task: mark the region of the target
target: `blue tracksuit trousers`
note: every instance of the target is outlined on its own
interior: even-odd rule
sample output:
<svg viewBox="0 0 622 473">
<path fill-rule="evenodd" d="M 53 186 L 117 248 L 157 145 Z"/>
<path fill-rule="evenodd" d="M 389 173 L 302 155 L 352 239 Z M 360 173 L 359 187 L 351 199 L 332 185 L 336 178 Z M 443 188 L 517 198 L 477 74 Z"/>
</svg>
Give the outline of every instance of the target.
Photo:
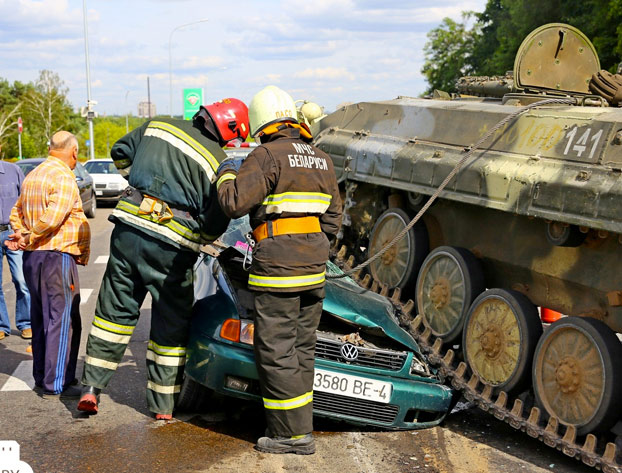
<svg viewBox="0 0 622 473">
<path fill-rule="evenodd" d="M 23 270 L 27 285 L 31 295 L 31 317 L 33 360 L 33 374 L 36 385 L 42 387 L 46 392 L 60 393 L 74 381 L 81 333 L 81 323 L 79 310 L 80 296 L 77 267 L 72 255 L 55 251 L 37 251 L 23 252 Z"/>
</svg>

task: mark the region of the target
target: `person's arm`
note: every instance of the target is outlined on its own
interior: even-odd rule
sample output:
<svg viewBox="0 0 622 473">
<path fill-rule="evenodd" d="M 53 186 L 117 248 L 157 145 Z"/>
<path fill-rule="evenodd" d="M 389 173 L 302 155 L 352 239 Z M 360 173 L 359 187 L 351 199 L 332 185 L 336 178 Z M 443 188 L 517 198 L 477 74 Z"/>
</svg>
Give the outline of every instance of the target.
<svg viewBox="0 0 622 473">
<path fill-rule="evenodd" d="M 231 169 L 224 169 L 217 176 L 218 201 L 225 214 L 231 218 L 238 218 L 249 213 L 251 209 L 263 201 L 275 184 L 277 176 L 276 164 L 265 148 L 259 147 L 250 154 L 244 161 L 238 171 Z"/>
<path fill-rule="evenodd" d="M 116 167 L 122 176 L 126 178 L 128 177 L 135 154 L 137 148 L 149 123 L 148 121 L 140 127 L 135 129 L 118 140 L 111 149 L 110 154 Z"/>
<path fill-rule="evenodd" d="M 7 241 L 5 241 L 6 246 L 15 251 L 26 246 L 27 233 L 23 221 L 22 204 L 20 195 L 11 211 L 10 217 L 9 219 L 11 228 L 13 229 L 13 234 L 10 234 Z"/>
<path fill-rule="evenodd" d="M 328 236 L 330 240 L 334 239 L 337 235 L 341 226 L 342 220 L 342 205 L 338 185 L 333 172 L 332 187 L 330 192 L 331 196 L 331 202 L 326 212 L 320 216 L 320 225 L 323 232 Z"/>
<path fill-rule="evenodd" d="M 230 219 L 224 212 L 219 204 L 217 192 L 215 183 L 210 185 L 205 197 L 210 200 L 206 211 L 199 216 L 199 222 L 203 243 L 210 243 L 215 240 L 225 232 L 228 226 Z"/>
<path fill-rule="evenodd" d="M 11 227 L 15 233 L 22 232 L 25 228 L 23 221 L 24 216 L 22 210 L 22 196 L 20 195 L 11 211 L 10 217 L 9 219 Z"/>
<path fill-rule="evenodd" d="M 80 198 L 78 189 L 74 177 L 64 174 L 53 180 L 48 190 L 48 204 L 44 212 L 39 219 L 30 230 L 31 231 L 29 244 L 31 245 L 45 236 L 59 228 L 71 212 L 76 201 Z"/>
</svg>

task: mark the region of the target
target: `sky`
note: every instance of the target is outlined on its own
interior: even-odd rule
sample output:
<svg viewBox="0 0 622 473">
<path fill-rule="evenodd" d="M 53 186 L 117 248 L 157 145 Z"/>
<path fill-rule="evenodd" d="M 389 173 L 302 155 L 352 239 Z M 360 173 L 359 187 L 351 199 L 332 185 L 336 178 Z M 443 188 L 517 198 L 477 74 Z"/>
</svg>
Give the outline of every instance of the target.
<svg viewBox="0 0 622 473">
<path fill-rule="evenodd" d="M 427 32 L 439 25 L 445 16 L 459 21 L 464 10 L 483 11 L 487 0 L 438 0 L 434 1 L 394 0 L 232 0 L 228 2 L 201 0 L 85 0 L 87 9 L 91 95 L 98 103 L 94 109 L 101 115 L 137 114 L 137 102 L 147 99 L 147 77 L 150 83 L 151 101 L 156 104 L 158 114 L 170 115 L 171 109 L 175 115 L 182 114 L 182 88 L 203 87 L 205 104 L 227 97 L 236 97 L 248 103 L 256 92 L 268 85 L 275 85 L 289 92 L 295 100 L 311 100 L 332 111 L 341 103 L 391 99 L 400 95 L 417 96 L 426 89 L 426 82 L 420 71 L 424 60 L 423 50 Z M 24 82 L 35 81 L 41 69 L 56 71 L 69 89 L 68 97 L 74 108 L 86 105 L 87 93 L 83 0 L 0 0 L 0 78 Z"/>
</svg>

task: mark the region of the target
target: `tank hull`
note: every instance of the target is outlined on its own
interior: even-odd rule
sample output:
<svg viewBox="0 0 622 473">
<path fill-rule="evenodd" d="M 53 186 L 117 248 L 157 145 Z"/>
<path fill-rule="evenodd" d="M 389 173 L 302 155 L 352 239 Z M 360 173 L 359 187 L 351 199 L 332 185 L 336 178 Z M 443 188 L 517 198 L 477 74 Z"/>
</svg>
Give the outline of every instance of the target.
<svg viewBox="0 0 622 473">
<path fill-rule="evenodd" d="M 622 261 L 622 247 L 618 241 L 622 230 L 622 172 L 621 110 L 602 107 L 549 106 L 531 110 L 499 130 L 476 151 L 473 157 L 440 195 L 439 201 L 423 216 L 430 236 L 430 249 L 443 245 L 460 246 L 470 250 L 482 261 L 488 286 L 512 288 L 526 294 L 534 304 L 556 310 L 568 315 L 590 316 L 601 320 L 617 332 L 622 332 L 622 302 L 617 291 L 622 291 L 622 275 L 618 270 Z M 375 215 L 369 215 L 369 201 L 375 200 L 376 214 L 389 206 L 388 195 L 400 194 L 405 204 L 433 194 L 468 148 L 517 107 L 494 100 L 432 100 L 401 97 L 391 101 L 354 104 L 341 109 L 323 119 L 316 144 L 333 158 L 337 174 L 345 189 L 351 182 L 359 184 L 346 208 L 354 233 L 363 236 L 370 231 Z M 544 235 L 552 222 L 564 226 L 577 226 L 587 237 L 578 247 L 555 246 Z M 366 209 L 357 208 L 357 202 L 362 202 Z"/>
</svg>

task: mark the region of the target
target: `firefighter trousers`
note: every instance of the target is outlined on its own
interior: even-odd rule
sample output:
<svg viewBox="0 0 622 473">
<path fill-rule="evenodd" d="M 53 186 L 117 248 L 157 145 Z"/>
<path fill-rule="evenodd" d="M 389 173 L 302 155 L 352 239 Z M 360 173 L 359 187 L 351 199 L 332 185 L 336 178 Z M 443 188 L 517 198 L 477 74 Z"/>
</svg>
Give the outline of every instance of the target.
<svg viewBox="0 0 622 473">
<path fill-rule="evenodd" d="M 314 366 L 314 358 L 317 328 L 319 324 L 324 296 L 324 287 L 316 289 L 291 293 L 257 292 L 255 298 L 255 325 L 254 348 L 269 436 L 291 437 L 311 433 L 313 429 L 312 413 Z"/>
<path fill-rule="evenodd" d="M 98 297 L 94 320 L 88 338 L 82 384 L 104 389 L 119 365 L 139 318 L 141 306 L 148 291 L 152 297 L 151 324 L 146 356 L 147 372 L 147 400 L 149 408 L 153 413 L 168 414 L 172 413 L 182 382 L 193 301 L 193 266 L 197 259 L 196 253 L 179 249 L 132 227 L 118 222 L 112 232 L 109 259 Z"/>
</svg>

